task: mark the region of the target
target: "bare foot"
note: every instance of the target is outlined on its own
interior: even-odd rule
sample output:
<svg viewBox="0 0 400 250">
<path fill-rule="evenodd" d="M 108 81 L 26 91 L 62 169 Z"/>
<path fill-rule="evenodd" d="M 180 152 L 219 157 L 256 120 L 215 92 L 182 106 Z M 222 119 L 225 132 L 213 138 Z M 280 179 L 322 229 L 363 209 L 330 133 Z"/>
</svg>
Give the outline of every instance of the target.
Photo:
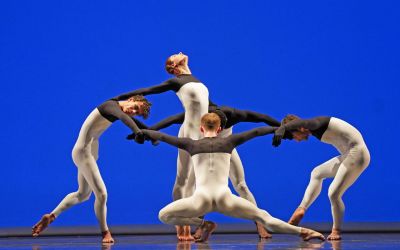
<svg viewBox="0 0 400 250">
<path fill-rule="evenodd" d="M 331 234 L 327 237 L 328 240 L 333 241 L 341 240 L 341 236 L 340 231 L 336 229 L 332 229 L 332 230 Z"/>
<path fill-rule="evenodd" d="M 103 232 L 102 233 L 102 243 L 114 243 L 114 239 L 113 239 L 110 231 L 108 230 Z"/>
<path fill-rule="evenodd" d="M 195 240 L 193 236 L 191 234 L 191 227 L 189 225 L 185 225 L 184 228 L 184 240 L 187 241 L 193 241 Z"/>
<path fill-rule="evenodd" d="M 194 234 L 192 235 L 195 240 L 196 240 L 200 239 L 203 233 L 202 227 L 200 226 L 198 227 L 197 227 Z"/>
<path fill-rule="evenodd" d="M 177 225 L 176 228 L 177 233 L 177 237 L 179 241 L 191 241 L 195 240 L 191 235 L 190 228 L 191 227 L 187 225 L 183 226 Z"/>
<path fill-rule="evenodd" d="M 46 214 L 42 216 L 41 220 L 32 227 L 32 236 L 35 237 L 39 236 L 39 234 L 47 228 L 49 224 L 51 224 L 55 219 L 56 218 L 54 214 Z"/>
<path fill-rule="evenodd" d="M 204 221 L 203 225 L 201 225 L 202 234 L 200 238 L 195 241 L 197 242 L 206 242 L 212 233 L 217 227 L 217 224 L 211 221 Z"/>
<path fill-rule="evenodd" d="M 318 239 L 322 241 L 326 240 L 325 239 L 325 237 L 320 233 L 310 229 L 305 228 L 301 228 L 301 232 L 300 235 L 303 239 L 304 241 L 308 241 L 312 239 Z"/>
<path fill-rule="evenodd" d="M 268 232 L 261 223 L 257 222 L 255 222 L 259 236 L 262 239 L 272 238 L 272 235 L 268 233 Z"/>
<path fill-rule="evenodd" d="M 295 211 L 292 215 L 289 221 L 288 222 L 288 223 L 296 226 L 299 225 L 299 224 L 301 220 L 304 216 L 305 212 L 305 209 L 301 207 L 300 207 L 295 210 Z"/>
</svg>

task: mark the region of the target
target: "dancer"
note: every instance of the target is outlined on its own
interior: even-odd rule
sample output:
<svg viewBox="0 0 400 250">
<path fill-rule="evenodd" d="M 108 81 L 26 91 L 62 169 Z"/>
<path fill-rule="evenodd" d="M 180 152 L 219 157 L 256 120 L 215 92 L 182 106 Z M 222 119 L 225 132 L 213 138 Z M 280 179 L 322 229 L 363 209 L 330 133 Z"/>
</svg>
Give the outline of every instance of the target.
<svg viewBox="0 0 400 250">
<path fill-rule="evenodd" d="M 131 116 L 139 115 L 145 118 L 149 115 L 151 104 L 142 96 L 137 95 L 131 97 L 125 101 L 118 101 L 113 98 L 103 103 L 91 112 L 81 127 L 78 138 L 72 152 L 72 158 L 78 170 L 78 190 L 67 195 L 52 212 L 43 216 L 40 221 L 33 226 L 32 231 L 32 235 L 36 237 L 63 212 L 69 208 L 84 201 L 88 200 L 93 191 L 95 195 L 95 202 L 94 206 L 97 219 L 99 223 L 102 234 L 102 243 L 113 243 L 114 241 L 106 221 L 107 209 L 106 205 L 107 199 L 107 190 L 96 162 L 98 158 L 99 137 L 115 120 L 120 120 L 127 126 L 137 135 L 141 135 L 140 127 L 146 127 L 139 123 L 139 128 Z"/>
<path fill-rule="evenodd" d="M 332 145 L 340 152 L 339 156 L 335 157 L 315 168 L 311 174 L 311 178 L 300 205 L 293 214 L 289 221 L 289 224 L 298 225 L 308 208 L 315 200 L 321 192 L 322 183 L 325 178 L 333 178 L 328 193 L 331 205 L 333 220 L 332 233 L 328 236 L 328 240 L 341 240 L 341 230 L 345 206 L 342 199 L 344 193 L 356 180 L 369 164 L 370 160 L 370 154 L 361 134 L 356 128 L 344 121 L 334 117 L 318 117 L 310 119 L 301 119 L 294 115 L 287 115 L 283 120 L 280 128 L 275 131 L 275 135 L 273 139 L 273 145 L 278 146 L 285 131 L 289 132 L 293 135 L 293 139 L 299 142 L 308 139 L 309 135 L 313 135 L 321 141 Z"/>
<path fill-rule="evenodd" d="M 157 131 L 149 130 L 142 130 L 143 134 L 154 140 L 160 140 L 186 151 L 191 155 L 194 164 L 194 168 L 196 179 L 196 188 L 193 195 L 188 198 L 184 198 L 173 202 L 162 209 L 159 214 L 160 220 L 167 224 L 184 225 L 188 224 L 200 226 L 203 232 L 202 237 L 197 241 L 206 241 L 210 235 L 216 228 L 216 223 L 209 221 L 205 221 L 198 217 L 213 211 L 217 211 L 226 215 L 258 221 L 265 227 L 274 232 L 278 232 L 298 234 L 305 240 L 316 238 L 324 240 L 323 235 L 319 233 L 309 229 L 297 227 L 284 222 L 273 217 L 265 211 L 258 208 L 253 203 L 232 194 L 228 186 L 228 180 L 231 154 L 234 148 L 255 137 L 273 133 L 276 128 L 267 126 L 247 131 L 243 133 L 231 135 L 227 137 L 217 137 L 217 133 L 221 130 L 220 125 L 220 119 L 218 115 L 214 113 L 208 113 L 201 118 L 201 128 L 204 138 L 199 140 L 193 140 L 189 138 L 178 138 Z"/>
<path fill-rule="evenodd" d="M 263 122 L 271 126 L 280 126 L 280 122 L 273 118 L 267 115 L 248 110 L 242 110 L 236 109 L 226 106 L 218 106 L 215 104 L 210 102 L 209 108 L 209 112 L 214 112 L 220 116 L 221 122 L 221 127 L 222 131 L 218 134 L 218 137 L 227 137 L 232 134 L 233 126 L 240 122 Z M 230 164 L 229 178 L 231 181 L 234 188 L 241 198 L 242 197 L 257 206 L 256 200 L 246 184 L 243 166 L 237 150 L 233 148 Z M 181 113 L 169 117 L 150 127 L 149 129 L 158 130 L 168 127 L 174 124 L 182 124 L 185 117 L 185 113 Z M 268 238 L 272 237 L 260 223 L 256 222 L 257 230 L 260 238 Z M 193 171 L 188 179 L 187 186 L 194 186 L 194 174 Z M 200 227 L 195 230 L 194 238 L 200 238 L 202 233 Z"/>
<path fill-rule="evenodd" d="M 175 92 L 182 103 L 185 111 L 185 118 L 179 131 L 178 137 L 187 137 L 193 139 L 201 139 L 201 134 L 199 130 L 201 116 L 208 112 L 209 98 L 209 93 L 207 87 L 199 80 L 191 74 L 188 64 L 188 56 L 180 52 L 169 57 L 166 62 L 166 71 L 176 76 L 158 85 L 146 88 L 139 89 L 122 95 L 116 98 L 119 100 L 123 100 L 132 95 L 144 95 L 157 94 L 172 90 Z M 177 162 L 177 174 L 173 190 L 173 200 L 177 200 L 182 198 L 191 196 L 193 193 L 193 188 L 186 185 L 192 169 L 192 164 L 190 156 L 186 151 L 178 149 Z M 195 240 L 191 235 L 189 226 L 176 226 L 178 240 Z"/>
</svg>

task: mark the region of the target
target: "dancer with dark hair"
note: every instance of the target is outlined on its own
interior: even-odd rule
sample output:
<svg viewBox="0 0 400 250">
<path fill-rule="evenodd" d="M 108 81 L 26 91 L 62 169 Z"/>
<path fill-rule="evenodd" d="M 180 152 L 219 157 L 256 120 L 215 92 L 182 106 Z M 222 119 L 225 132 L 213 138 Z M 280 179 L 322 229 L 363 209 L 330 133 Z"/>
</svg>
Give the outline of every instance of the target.
<svg viewBox="0 0 400 250">
<path fill-rule="evenodd" d="M 137 95 L 129 98 L 125 101 L 117 101 L 115 97 L 103 103 L 93 110 L 87 118 L 81 127 L 78 138 L 72 152 L 72 157 L 78 171 L 78 190 L 67 195 L 52 212 L 43 216 L 40 221 L 33 226 L 32 231 L 32 235 L 36 237 L 63 212 L 69 208 L 84 201 L 88 200 L 93 191 L 95 195 L 95 202 L 94 206 L 97 219 L 99 223 L 102 234 L 102 243 L 110 243 L 114 242 L 106 221 L 107 213 L 107 209 L 106 205 L 107 199 L 107 190 L 97 165 L 99 141 L 100 136 L 115 121 L 120 120 L 133 131 L 136 135 L 141 134 L 140 128 L 146 127 L 131 116 L 139 115 L 145 118 L 149 115 L 151 104 L 142 96 Z"/>
<path fill-rule="evenodd" d="M 328 236 L 328 240 L 340 240 L 344 211 L 345 207 L 342 198 L 344 193 L 357 179 L 370 163 L 370 154 L 361 134 L 358 130 L 348 123 L 335 117 L 317 117 L 310 119 L 301 119 L 294 115 L 288 115 L 283 119 L 281 127 L 275 131 L 275 135 L 273 139 L 273 145 L 278 147 L 285 132 L 290 132 L 295 140 L 299 142 L 307 139 L 311 134 L 322 142 L 333 145 L 340 153 L 340 155 L 331 159 L 317 167 L 312 171 L 310 181 L 306 190 L 302 201 L 288 222 L 294 225 L 298 225 L 308 208 L 315 200 L 321 192 L 322 183 L 325 178 L 333 178 L 328 193 L 331 205 L 333 220 L 332 233 Z"/>
</svg>

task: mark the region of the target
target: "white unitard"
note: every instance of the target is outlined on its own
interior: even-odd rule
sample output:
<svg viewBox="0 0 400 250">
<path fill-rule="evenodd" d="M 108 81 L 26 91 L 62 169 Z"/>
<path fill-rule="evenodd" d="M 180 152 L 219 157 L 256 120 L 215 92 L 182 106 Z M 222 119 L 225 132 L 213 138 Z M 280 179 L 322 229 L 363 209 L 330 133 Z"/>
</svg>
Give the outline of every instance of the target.
<svg viewBox="0 0 400 250">
<path fill-rule="evenodd" d="M 159 214 L 160 220 L 167 224 L 176 225 L 201 225 L 203 220 L 198 217 L 207 213 L 215 211 L 234 217 L 247 219 L 260 222 L 269 230 L 273 232 L 300 234 L 301 228 L 289 224 L 273 217 L 264 210 L 259 209 L 256 205 L 240 197 L 233 195 L 228 186 L 228 178 L 230 170 L 231 154 L 232 150 L 237 146 L 252 138 L 274 132 L 274 128 L 268 127 L 263 127 L 224 138 L 219 137 L 209 138 L 204 138 L 200 140 L 193 140 L 186 138 L 178 138 L 167 135 L 157 131 L 147 130 L 142 130 L 145 134 L 154 140 L 161 140 L 180 148 L 188 151 L 192 156 L 193 163 L 196 180 L 196 188 L 193 195 L 187 198 L 183 198 L 173 202 L 162 209 Z"/>
<path fill-rule="evenodd" d="M 239 195 L 241 197 L 249 201 L 255 205 L 257 205 L 256 201 L 253 195 L 249 189 L 246 183 L 244 169 L 241 160 L 237 151 L 235 147 L 232 152 L 230 161 L 230 165 L 229 178 L 235 190 Z M 227 137 L 231 135 L 233 130 L 233 127 L 229 127 L 221 131 L 218 136 L 221 137 Z"/>
<path fill-rule="evenodd" d="M 321 192 L 322 183 L 325 178 L 334 178 L 329 188 L 328 194 L 330 199 L 333 219 L 333 228 L 338 230 L 341 229 L 345 207 L 342 198 L 344 193 L 355 181 L 366 168 L 369 164 L 370 160 L 370 154 L 361 134 L 358 130 L 346 122 L 342 120 L 332 117 L 326 130 L 322 136 L 321 141 L 332 145 L 342 154 L 333 158 L 317 167 L 312 171 L 310 181 L 306 190 L 300 206 L 306 209 L 312 204 Z"/>
<path fill-rule="evenodd" d="M 200 130 L 200 125 L 201 117 L 208 112 L 209 98 L 208 88 L 203 84 L 199 82 L 189 82 L 182 86 L 176 93 L 180 100 L 185 110 L 185 118 L 179 130 L 178 137 L 185 137 L 197 140 L 203 137 Z M 193 172 L 193 165 L 191 157 L 186 151 L 180 149 L 178 150 L 177 165 L 177 173 L 175 183 L 173 189 L 173 199 L 177 200 L 182 198 L 191 196 L 194 190 L 194 186 L 191 182 L 189 176 L 194 177 Z"/>
<path fill-rule="evenodd" d="M 88 200 L 93 191 L 96 197 L 94 206 L 97 219 L 103 232 L 108 230 L 106 219 L 107 209 L 106 205 L 107 197 L 107 191 L 96 162 L 98 158 L 98 150 L 99 144 L 98 140 L 100 136 L 112 123 L 103 117 L 100 113 L 98 109 L 94 109 L 84 122 L 79 133 L 79 136 L 73 149 L 72 156 L 74 162 L 78 170 L 78 191 L 68 194 L 52 212 L 56 217 L 70 207 L 82 202 Z"/>
</svg>

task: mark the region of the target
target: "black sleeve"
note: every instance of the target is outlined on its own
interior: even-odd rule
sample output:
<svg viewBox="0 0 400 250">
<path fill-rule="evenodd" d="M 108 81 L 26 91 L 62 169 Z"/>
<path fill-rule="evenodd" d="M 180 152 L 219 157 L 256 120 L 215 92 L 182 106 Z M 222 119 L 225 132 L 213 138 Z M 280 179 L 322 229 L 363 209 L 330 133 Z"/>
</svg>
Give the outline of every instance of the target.
<svg viewBox="0 0 400 250">
<path fill-rule="evenodd" d="M 136 125 L 141 129 L 148 129 L 148 126 L 139 120 L 133 117 L 130 118 L 136 123 Z"/>
<path fill-rule="evenodd" d="M 152 94 L 157 94 L 165 92 L 171 90 L 173 90 L 175 86 L 172 78 L 158 85 L 153 86 L 145 88 L 141 88 L 130 92 L 125 93 L 113 98 L 113 99 L 118 101 L 123 100 L 125 100 L 135 95 L 142 95 L 144 96 Z"/>
<path fill-rule="evenodd" d="M 164 128 L 168 127 L 174 124 L 182 124 L 184 120 L 185 116 L 185 115 L 184 111 L 183 113 L 177 114 L 169 117 L 148 128 L 148 129 L 155 130 L 160 130 Z"/>
<path fill-rule="evenodd" d="M 116 117 L 120 120 L 127 126 L 136 134 L 141 132 L 141 131 L 133 119 L 128 115 L 123 112 L 117 105 L 113 105 L 113 106 L 108 107 L 108 112 Z"/>
<path fill-rule="evenodd" d="M 229 138 L 229 142 L 233 144 L 234 148 L 235 147 L 242 144 L 247 141 L 256 137 L 265 135 L 269 134 L 273 134 L 274 132 L 277 128 L 276 127 L 265 126 L 257 128 L 248 131 L 236 134 L 234 134 L 226 138 Z"/>
<path fill-rule="evenodd" d="M 193 140 L 189 138 L 180 138 L 173 136 L 157 131 L 144 129 L 143 131 L 142 129 L 143 134 L 153 140 L 158 140 L 162 141 L 179 148 L 188 151 L 190 151 L 191 147 L 193 143 Z"/>
<path fill-rule="evenodd" d="M 285 130 L 289 131 L 293 131 L 298 129 L 302 127 L 312 131 L 315 130 L 319 129 L 322 125 L 319 119 L 299 119 L 290 122 L 284 125 Z"/>
<path fill-rule="evenodd" d="M 275 132 L 275 136 L 274 134 L 272 145 L 276 147 L 280 145 L 281 143 L 282 138 L 284 138 L 285 134 L 289 134 L 286 132 L 291 132 L 297 130 L 302 127 L 311 131 L 313 131 L 319 129 L 322 125 L 320 119 L 314 119 L 300 119 L 292 121 L 284 125 L 281 125 Z"/>
<path fill-rule="evenodd" d="M 273 118 L 265 114 L 260 113 L 248 110 L 242 110 L 234 109 L 234 116 L 237 118 L 238 122 L 263 122 L 271 126 L 277 126 L 279 127 L 281 125 L 280 122 Z"/>
</svg>

